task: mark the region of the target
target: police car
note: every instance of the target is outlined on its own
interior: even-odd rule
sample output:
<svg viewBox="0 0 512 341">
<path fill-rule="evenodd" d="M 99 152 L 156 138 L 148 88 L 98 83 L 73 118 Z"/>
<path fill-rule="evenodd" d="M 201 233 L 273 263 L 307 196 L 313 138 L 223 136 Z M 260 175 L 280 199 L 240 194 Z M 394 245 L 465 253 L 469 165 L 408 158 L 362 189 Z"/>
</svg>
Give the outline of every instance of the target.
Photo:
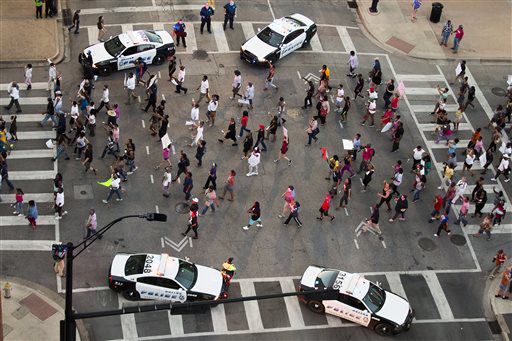
<svg viewBox="0 0 512 341">
<path fill-rule="evenodd" d="M 273 63 L 281 59 L 292 52 L 308 44 L 317 31 L 317 26 L 312 20 L 300 14 L 292 14 L 292 15 L 280 18 L 275 20 L 270 24 L 258 32 L 258 34 L 248 40 L 241 46 L 240 55 L 241 59 L 247 61 L 252 64 L 261 64 L 269 61 Z"/>
<path fill-rule="evenodd" d="M 115 255 L 111 265 L 109 276 L 109 286 L 113 291 L 121 292 L 126 299 L 131 300 L 147 299 L 152 300 L 162 300 L 174 302 L 180 302 L 200 300 L 218 300 L 223 287 L 223 278 L 221 272 L 212 268 L 191 263 L 179 258 L 171 257 L 167 254 L 134 254 L 120 253 Z"/>
<path fill-rule="evenodd" d="M 392 335 L 409 330 L 414 316 L 414 311 L 407 300 L 378 286 L 360 275 L 317 266 L 309 266 L 304 273 L 300 282 L 299 291 L 319 291 L 318 295 L 298 296 L 314 313 L 328 313 L 370 328 L 380 335 Z"/>
<path fill-rule="evenodd" d="M 145 63 L 159 65 L 165 61 L 167 56 L 174 54 L 175 50 L 174 42 L 170 34 L 167 31 L 141 30 L 135 31 L 128 31 L 103 42 L 89 46 L 84 50 L 83 55 L 87 57 L 90 51 L 94 72 L 102 76 L 106 76 L 115 71 L 134 67 L 137 59 L 141 58 Z"/>
</svg>

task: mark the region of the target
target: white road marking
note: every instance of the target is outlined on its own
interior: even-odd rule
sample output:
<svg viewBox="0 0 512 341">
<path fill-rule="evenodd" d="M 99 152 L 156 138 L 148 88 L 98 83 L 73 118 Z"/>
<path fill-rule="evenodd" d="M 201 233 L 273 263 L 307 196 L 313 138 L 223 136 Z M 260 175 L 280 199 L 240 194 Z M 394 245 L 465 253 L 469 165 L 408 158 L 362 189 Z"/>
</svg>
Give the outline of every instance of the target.
<svg viewBox="0 0 512 341">
<path fill-rule="evenodd" d="M 97 38 L 98 38 L 98 35 L 99 31 L 97 27 L 98 26 L 89 26 L 85 28 L 87 29 L 88 42 L 88 46 L 93 45 L 99 42 Z M 86 9 L 82 9 L 81 11 L 81 15 L 83 13 L 82 11 Z"/>
<path fill-rule="evenodd" d="M 161 94 L 162 100 L 164 100 L 165 102 L 166 99 L 164 94 Z M 159 72 L 160 74 L 160 71 Z M 160 76 L 159 77 L 160 79 Z"/>
<path fill-rule="evenodd" d="M 171 147 L 173 155 L 177 154 L 176 153 L 174 145 L 171 145 Z"/>
<path fill-rule="evenodd" d="M 137 327 L 134 314 L 121 314 L 120 317 L 121 325 L 122 329 L 123 339 L 128 340 L 138 340 L 138 336 Z M 128 301 L 124 299 L 121 295 L 118 295 L 119 304 L 119 308 L 123 308 L 123 303 L 127 303 Z"/>
<path fill-rule="evenodd" d="M 52 149 L 41 149 L 39 150 L 12 150 L 8 157 L 10 159 L 24 159 L 45 158 L 53 158 L 56 152 Z"/>
<path fill-rule="evenodd" d="M 400 279 L 400 275 L 395 273 L 389 273 L 391 274 L 386 274 L 386 278 L 392 292 L 406 299 L 407 299 L 407 295 L 406 294 L 404 288 Z"/>
<path fill-rule="evenodd" d="M 422 131 L 435 131 L 436 127 L 440 126 L 439 125 L 434 123 L 419 123 L 418 126 Z M 472 132 L 473 132 L 472 125 L 469 123 L 460 123 L 459 126 L 459 132 L 462 131 L 468 130 Z"/>
<path fill-rule="evenodd" d="M 19 104 L 23 106 L 24 105 L 45 105 L 49 102 L 47 102 L 47 97 L 20 97 L 19 100 Z M 2 106 L 6 106 L 8 105 L 10 101 L 10 97 L 8 98 L 0 98 L 0 105 Z M 12 107 L 15 108 L 15 106 Z"/>
<path fill-rule="evenodd" d="M 156 213 L 160 213 L 159 210 L 159 209 L 158 205 L 155 205 L 155 211 Z"/>
<path fill-rule="evenodd" d="M 494 207 L 494 204 L 491 204 L 487 203 L 489 204 L 485 204 L 482 210 L 483 213 L 490 213 Z M 506 212 L 507 210 L 509 213 L 512 208 L 511 204 L 507 202 L 505 205 Z M 469 207 L 469 212 L 471 212 L 471 213 L 475 211 L 475 206 L 474 204 L 470 204 Z M 457 204 L 459 205 L 452 205 L 457 212 L 458 213 L 460 209 L 461 205 Z M 466 196 L 470 196 L 470 194 L 467 190 L 465 193 Z M 462 202 L 459 199 L 458 203 Z"/>
<path fill-rule="evenodd" d="M 441 149 L 443 148 L 448 149 L 445 142 L 444 141 L 440 141 L 440 142 L 436 144 L 435 141 L 433 141 L 427 140 L 429 141 L 425 141 L 425 144 L 428 149 Z M 457 152 L 459 152 L 465 148 L 469 142 L 471 140 L 460 140 L 458 144 L 458 148 Z"/>
<path fill-rule="evenodd" d="M 17 135 L 19 140 L 29 140 L 40 139 L 44 140 L 51 139 L 55 139 L 56 137 L 56 132 L 52 130 L 50 131 L 18 131 Z"/>
<path fill-rule="evenodd" d="M 27 219 L 23 216 L 0 216 L 0 227 L 11 226 L 23 226 L 27 224 Z M 37 225 L 41 226 L 44 225 L 54 225 L 56 221 L 55 216 L 53 215 L 39 215 L 37 219 Z"/>
<path fill-rule="evenodd" d="M 255 36 L 255 32 L 253 26 L 254 25 L 250 22 L 241 22 L 241 24 L 245 39 L 248 40 L 254 36 Z"/>
<path fill-rule="evenodd" d="M 325 314 L 326 318 L 329 327 L 341 327 L 342 325 L 342 319 L 333 315 L 329 314 Z"/>
<path fill-rule="evenodd" d="M 184 335 L 183 320 L 182 315 L 172 315 L 170 310 L 168 314 L 169 323 L 172 336 L 175 337 Z"/>
<path fill-rule="evenodd" d="M 46 90 L 47 88 L 47 82 L 32 82 L 32 90 Z M 10 83 L 1 83 L 0 86 L 0 90 L 7 90 L 10 85 Z M 26 90 L 26 86 L 24 83 L 18 82 L 18 85 L 20 85 L 20 91 L 24 91 Z"/>
<path fill-rule="evenodd" d="M 164 240 L 165 239 L 161 238 L 161 245 L 163 249 L 165 246 Z"/>
<path fill-rule="evenodd" d="M 257 301 L 244 301 L 244 305 L 246 317 L 250 331 L 254 331 L 263 330 L 263 325 Z M 254 285 L 252 282 L 240 282 L 241 295 L 244 297 L 252 296 L 256 296 Z"/>
<path fill-rule="evenodd" d="M 276 18 L 274 12 L 271 5 L 270 0 L 267 0 L 267 3 L 273 19 L 274 21 Z"/>
<path fill-rule="evenodd" d="M 345 128 L 344 127 L 343 124 L 341 120 L 338 121 L 338 122 L 341 129 Z"/>
<path fill-rule="evenodd" d="M 405 94 L 407 95 L 424 96 L 428 95 L 429 96 L 439 96 L 437 89 L 431 87 L 427 88 L 411 87 L 406 87 L 405 90 Z"/>
<path fill-rule="evenodd" d="M 92 15 L 112 13 L 134 13 L 158 11 L 162 10 L 161 6 L 141 6 L 137 7 L 121 7 L 99 8 L 85 8 L 81 9 L 81 15 Z M 198 11 L 201 9 L 202 5 L 171 5 L 171 11 L 183 11 L 187 10 Z"/>
<path fill-rule="evenodd" d="M 52 244 L 58 243 L 58 241 L 52 240 L 0 240 L 0 250 L 3 251 L 51 251 L 52 248 Z M 52 215 L 52 219 L 55 220 L 53 216 Z M 25 223 L 27 221 L 23 218 Z"/>
<path fill-rule="evenodd" d="M 291 327 L 296 328 L 304 327 L 305 325 L 303 317 L 300 308 L 298 298 L 294 296 L 287 296 L 289 297 L 284 297 L 284 299 Z M 295 287 L 293 280 L 289 279 L 285 279 L 280 281 L 281 290 L 283 293 L 290 292 L 296 292 L 297 290 Z"/>
<path fill-rule="evenodd" d="M 181 181 L 179 177 L 177 180 L 177 181 L 180 185 L 181 183 Z"/>
<path fill-rule="evenodd" d="M 38 180 L 53 179 L 57 173 L 55 170 L 50 170 L 46 171 L 9 171 L 9 179 L 12 180 Z"/>
<path fill-rule="evenodd" d="M 148 156 L 150 154 L 149 150 L 149 146 L 146 146 L 146 152 Z"/>
<path fill-rule="evenodd" d="M 24 196 L 24 201 L 27 202 L 31 200 L 33 200 L 37 203 L 41 203 L 52 202 L 54 201 L 54 197 L 53 193 L 25 193 Z M 14 203 L 15 201 L 15 194 L 0 194 L 0 198 L 2 203 Z"/>
<path fill-rule="evenodd" d="M 381 240 L 381 244 L 384 246 L 382 247 L 386 249 L 387 247 L 384 240 Z"/>
<path fill-rule="evenodd" d="M 428 273 L 423 274 L 423 275 L 428 285 L 441 317 L 441 319 L 446 320 L 453 320 L 454 316 L 452 312 L 443 290 L 438 279 L 436 274 Z"/>
<path fill-rule="evenodd" d="M 297 69 L 297 72 L 299 79 L 302 79 L 302 77 L 299 71 Z"/>
<path fill-rule="evenodd" d="M 422 75 L 418 74 L 397 74 L 396 76 L 398 81 L 401 81 L 400 80 L 405 82 L 410 81 L 418 82 L 422 81 L 429 82 L 444 81 L 445 77 L 441 74 Z"/>
<path fill-rule="evenodd" d="M 344 209 L 346 216 L 350 216 L 349 215 L 347 208 L 345 207 Z"/>
<path fill-rule="evenodd" d="M 122 29 L 122 33 L 126 33 L 128 31 L 133 31 L 133 25 L 131 24 L 121 24 Z"/>
<path fill-rule="evenodd" d="M 502 225 L 493 226 L 491 232 L 491 234 L 512 234 L 512 224 L 500 224 Z M 461 225 L 461 229 L 463 229 L 468 235 L 471 234 L 477 233 L 479 231 L 480 227 L 479 225 L 468 225 L 464 227 L 462 226 Z"/>
<path fill-rule="evenodd" d="M 343 45 L 346 52 L 349 53 L 351 52 L 349 51 L 353 51 L 357 52 L 352 40 L 349 35 L 347 29 L 347 27 L 343 26 L 337 26 L 336 28 Z"/>
<path fill-rule="evenodd" d="M 359 249 L 359 247 L 358 243 L 356 239 L 354 239 L 354 244 L 355 242 L 356 249 Z"/>
<path fill-rule="evenodd" d="M 146 121 L 142 120 L 141 119 L 142 126 L 145 130 L 145 122 Z"/>
<path fill-rule="evenodd" d="M 224 30 L 223 31 L 223 26 L 222 22 L 212 22 L 212 28 L 214 36 L 217 46 L 217 50 L 220 52 L 226 52 L 230 50 L 229 47 Z"/>
<path fill-rule="evenodd" d="M 476 160 L 471 169 L 473 171 L 478 170 L 482 170 L 484 166 L 479 164 L 481 163 L 477 162 Z M 461 171 L 463 167 L 464 163 L 465 162 L 459 161 L 456 165 L 455 171 Z M 443 162 L 436 162 L 436 167 L 441 170 L 444 168 Z M 440 142 L 440 144 L 442 143 L 444 142 Z"/>
<path fill-rule="evenodd" d="M 137 96 L 137 99 L 140 104 L 141 102 L 141 97 L 139 96 Z"/>
<path fill-rule="evenodd" d="M 44 116 L 40 114 L 26 114 L 24 113 L 20 115 L 17 115 L 17 121 L 18 123 L 25 122 L 40 122 L 43 118 Z"/>
<path fill-rule="evenodd" d="M 189 245 L 192 249 L 193 247 L 193 241 L 192 237 L 189 237 Z"/>
<path fill-rule="evenodd" d="M 312 50 L 316 52 L 322 52 L 323 50 L 323 48 L 319 39 L 318 32 L 311 38 L 310 43 Z"/>
<path fill-rule="evenodd" d="M 154 23 L 153 26 L 154 30 L 163 31 L 164 29 L 164 23 L 162 22 L 158 22 L 160 23 Z M 161 77 L 159 74 L 159 78 L 161 78 Z M 159 73 L 160 74 L 160 70 Z"/>
<path fill-rule="evenodd" d="M 431 113 L 433 110 L 435 106 L 434 104 L 422 104 L 420 105 L 410 105 L 410 110 L 416 114 L 419 113 Z M 444 109 L 448 112 L 454 112 L 458 109 L 458 105 L 456 104 L 447 104 L 445 108 L 447 109 Z M 426 114 L 424 116 L 429 117 L 430 115 Z M 434 115 L 431 116 L 432 118 Z"/>
<path fill-rule="evenodd" d="M 150 180 L 153 185 L 154 183 L 154 178 L 152 173 L 150 176 Z"/>
<path fill-rule="evenodd" d="M 225 311 L 223 303 L 218 305 L 210 308 L 211 315 L 214 332 L 219 333 L 223 333 L 227 332 L 227 323 Z"/>
<path fill-rule="evenodd" d="M 193 23 L 187 23 L 188 27 L 187 31 L 187 38 L 186 36 L 187 45 L 186 52 L 188 53 L 192 53 L 197 50 L 198 50 L 197 42 L 195 34 L 194 25 Z"/>
</svg>

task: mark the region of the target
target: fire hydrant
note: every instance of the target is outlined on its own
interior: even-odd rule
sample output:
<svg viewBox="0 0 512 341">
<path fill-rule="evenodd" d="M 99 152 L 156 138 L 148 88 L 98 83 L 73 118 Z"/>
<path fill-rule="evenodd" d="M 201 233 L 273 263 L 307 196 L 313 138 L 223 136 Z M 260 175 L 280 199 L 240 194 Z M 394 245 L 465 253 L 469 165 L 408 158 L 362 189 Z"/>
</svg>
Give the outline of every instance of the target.
<svg viewBox="0 0 512 341">
<path fill-rule="evenodd" d="M 4 298 L 8 299 L 11 298 L 11 294 L 12 286 L 9 282 L 6 282 L 3 288 L 4 294 Z"/>
</svg>

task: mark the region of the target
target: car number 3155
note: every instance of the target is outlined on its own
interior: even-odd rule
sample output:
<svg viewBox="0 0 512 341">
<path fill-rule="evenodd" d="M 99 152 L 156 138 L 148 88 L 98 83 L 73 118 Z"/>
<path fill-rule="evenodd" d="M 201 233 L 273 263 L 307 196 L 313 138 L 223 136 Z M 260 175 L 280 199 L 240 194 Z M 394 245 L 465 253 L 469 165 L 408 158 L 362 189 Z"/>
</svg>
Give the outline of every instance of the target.
<svg viewBox="0 0 512 341">
<path fill-rule="evenodd" d="M 147 254 L 145 261 L 143 272 L 144 273 L 151 273 L 152 264 L 153 262 L 154 256 L 148 255 Z"/>
<path fill-rule="evenodd" d="M 333 284 L 333 289 L 338 290 L 340 289 L 342 285 L 345 278 L 345 273 L 339 273 L 337 277 Z"/>
</svg>

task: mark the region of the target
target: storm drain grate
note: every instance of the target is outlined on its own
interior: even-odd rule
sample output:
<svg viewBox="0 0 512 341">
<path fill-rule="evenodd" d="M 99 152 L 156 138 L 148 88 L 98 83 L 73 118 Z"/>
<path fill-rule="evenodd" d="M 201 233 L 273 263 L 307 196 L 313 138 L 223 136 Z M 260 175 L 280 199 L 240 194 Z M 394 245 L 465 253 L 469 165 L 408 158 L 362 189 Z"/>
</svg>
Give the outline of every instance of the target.
<svg viewBox="0 0 512 341">
<path fill-rule="evenodd" d="M 355 1 L 347 1 L 348 7 L 351 9 L 357 9 L 358 7 L 357 2 Z"/>
</svg>

